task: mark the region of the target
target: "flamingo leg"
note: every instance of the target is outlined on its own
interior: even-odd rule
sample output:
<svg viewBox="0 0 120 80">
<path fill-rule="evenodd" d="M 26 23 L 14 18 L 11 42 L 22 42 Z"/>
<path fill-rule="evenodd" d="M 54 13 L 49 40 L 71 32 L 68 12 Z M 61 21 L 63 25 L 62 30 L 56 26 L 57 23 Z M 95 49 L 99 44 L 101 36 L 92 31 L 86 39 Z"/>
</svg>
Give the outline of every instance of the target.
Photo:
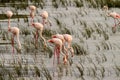
<svg viewBox="0 0 120 80">
<path fill-rule="evenodd" d="M 116 24 L 116 20 L 114 18 L 114 23 L 115 23 L 114 27 L 118 26 Z"/>
<path fill-rule="evenodd" d="M 48 22 L 51 27 L 52 25 L 50 20 L 49 20 L 46 21 Z"/>
<path fill-rule="evenodd" d="M 74 51 L 72 47 L 71 46 L 70 51 L 73 58 L 74 55 Z"/>
<path fill-rule="evenodd" d="M 14 53 L 14 34 L 11 39 L 12 47 L 13 55 Z"/>
<path fill-rule="evenodd" d="M 64 50 L 67 60 L 68 58 L 68 48 L 67 50 L 65 46 L 63 47 L 64 49 L 62 50 Z"/>
<path fill-rule="evenodd" d="M 55 58 L 56 54 L 56 46 L 54 49 L 54 53 L 53 64 L 54 65 Z"/>
<path fill-rule="evenodd" d="M 59 64 L 60 52 L 60 48 L 58 46 L 56 50 L 57 60 L 58 65 Z"/>
<path fill-rule="evenodd" d="M 35 44 L 37 48 L 38 38 L 38 29 L 36 32 L 35 39 Z"/>
<path fill-rule="evenodd" d="M 43 17 L 43 22 L 42 20 L 43 23 L 43 27 L 45 24 L 45 19 Z"/>
</svg>

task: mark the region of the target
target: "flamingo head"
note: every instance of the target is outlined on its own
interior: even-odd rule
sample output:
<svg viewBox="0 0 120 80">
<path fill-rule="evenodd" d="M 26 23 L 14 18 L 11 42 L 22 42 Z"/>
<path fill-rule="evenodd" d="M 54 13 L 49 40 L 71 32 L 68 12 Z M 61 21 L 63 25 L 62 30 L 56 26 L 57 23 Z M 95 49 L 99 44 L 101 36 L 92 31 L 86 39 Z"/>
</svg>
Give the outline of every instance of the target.
<svg viewBox="0 0 120 80">
<path fill-rule="evenodd" d="M 9 18 L 11 18 L 13 14 L 12 11 L 7 11 L 6 16 Z"/>
<path fill-rule="evenodd" d="M 53 43 L 55 42 L 51 39 L 49 40 L 48 41 L 48 42 Z"/>
<path fill-rule="evenodd" d="M 52 38 L 57 38 L 57 36 L 56 35 L 52 35 Z"/>
</svg>

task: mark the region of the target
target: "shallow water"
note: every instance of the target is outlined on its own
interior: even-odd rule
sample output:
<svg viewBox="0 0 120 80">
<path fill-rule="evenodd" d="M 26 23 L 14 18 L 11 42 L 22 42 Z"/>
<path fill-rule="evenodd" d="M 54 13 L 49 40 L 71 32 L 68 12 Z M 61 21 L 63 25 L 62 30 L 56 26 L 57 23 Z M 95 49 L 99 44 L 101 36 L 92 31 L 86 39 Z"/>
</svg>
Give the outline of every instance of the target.
<svg viewBox="0 0 120 80">
<path fill-rule="evenodd" d="M 114 24 L 113 19 L 110 17 L 105 17 L 104 12 L 100 9 L 89 8 L 83 7 L 77 8 L 79 7 L 71 6 L 67 7 L 67 9 L 64 7 L 54 8 L 52 5 L 51 1 L 46 0 L 45 6 L 41 10 L 40 3 L 37 7 L 36 18 L 33 20 L 36 22 L 41 22 L 42 20 L 40 16 L 37 16 L 41 13 L 40 12 L 44 10 L 48 11 L 49 15 L 49 19 L 50 19 L 52 23 L 51 27 L 46 25 L 44 30 L 46 30 L 46 34 L 44 31 L 43 35 L 46 39 L 50 39 L 52 34 L 54 34 L 58 33 L 63 34 L 67 33 L 72 35 L 73 36 L 73 40 L 72 44 L 74 49 L 75 49 L 75 56 L 73 57 L 72 58 L 69 54 L 69 62 L 65 65 L 64 65 L 62 60 L 62 56 L 61 56 L 59 65 L 58 66 L 56 61 L 54 65 L 53 64 L 53 44 L 51 48 L 51 44 L 47 43 L 50 48 L 50 52 L 49 50 L 47 51 L 43 49 L 42 41 L 43 40 L 39 39 L 39 45 L 38 49 L 35 49 L 34 42 L 34 30 L 35 29 L 30 26 L 30 19 L 28 5 L 33 4 L 30 2 L 27 3 L 29 4 L 18 6 L 17 5 L 12 3 L 8 5 L 7 4 L 3 6 L 1 4 L 0 11 L 0 44 L 0 50 L 1 56 L 0 61 L 1 63 L 0 68 L 3 69 L 3 73 L 1 73 L 0 77 L 2 77 L 6 79 L 6 80 L 10 77 L 4 77 L 5 73 L 5 69 L 9 69 L 7 71 L 13 75 L 13 79 L 20 79 L 25 78 L 23 79 L 42 80 L 120 80 L 120 47 L 120 36 L 119 38 L 120 33 L 119 26 L 116 33 L 114 34 L 112 33 L 111 28 Z M 17 52 L 17 44 L 15 44 L 15 49 L 14 58 L 12 55 L 12 48 L 10 44 L 11 34 L 7 32 L 7 18 L 4 13 L 8 10 L 12 10 L 14 13 L 14 15 L 11 20 L 11 26 L 15 26 L 20 28 L 20 40 L 22 44 L 22 49 L 21 54 Z M 115 10 L 119 12 L 120 12 L 120 9 L 116 8 L 114 8 L 110 10 Z M 26 68 L 28 73 L 25 73 L 25 67 L 28 67 Z M 75 46 L 80 46 L 79 48 L 75 48 Z M 38 77 L 38 75 L 40 70 L 40 77 Z M 21 73 L 21 75 L 18 74 L 19 70 Z"/>
</svg>

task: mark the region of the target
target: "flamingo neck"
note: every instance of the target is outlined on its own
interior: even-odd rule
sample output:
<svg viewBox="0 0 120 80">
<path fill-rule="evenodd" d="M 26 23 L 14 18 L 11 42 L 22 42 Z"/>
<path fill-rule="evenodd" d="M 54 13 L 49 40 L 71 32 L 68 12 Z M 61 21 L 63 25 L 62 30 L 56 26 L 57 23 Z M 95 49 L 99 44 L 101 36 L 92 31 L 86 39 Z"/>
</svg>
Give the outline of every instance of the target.
<svg viewBox="0 0 120 80">
<path fill-rule="evenodd" d="M 31 26 L 34 26 L 34 17 L 31 17 L 31 24 L 30 22 Z"/>
<path fill-rule="evenodd" d="M 46 42 L 45 38 L 42 36 L 42 29 L 40 32 L 40 36 L 43 40 L 44 41 L 44 45 L 47 45 Z"/>
<path fill-rule="evenodd" d="M 8 20 L 8 29 L 10 26 L 10 17 Z"/>
<path fill-rule="evenodd" d="M 60 52 L 60 47 L 58 46 L 56 46 L 56 53 L 58 64 L 59 64 Z"/>
<path fill-rule="evenodd" d="M 44 18 L 42 22 L 43 26 L 45 25 L 45 20 Z"/>
<path fill-rule="evenodd" d="M 19 49 L 21 49 L 21 44 L 19 38 L 19 34 L 15 37 L 17 37 L 17 41 Z"/>
</svg>

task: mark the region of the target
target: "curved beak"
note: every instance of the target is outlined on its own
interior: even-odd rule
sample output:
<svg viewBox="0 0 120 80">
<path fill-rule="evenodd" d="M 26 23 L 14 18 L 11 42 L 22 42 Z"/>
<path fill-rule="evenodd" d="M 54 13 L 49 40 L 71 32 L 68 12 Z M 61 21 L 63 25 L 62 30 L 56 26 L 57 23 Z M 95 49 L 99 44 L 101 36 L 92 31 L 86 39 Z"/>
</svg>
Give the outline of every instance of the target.
<svg viewBox="0 0 120 80">
<path fill-rule="evenodd" d="M 52 39 L 51 39 L 46 42 L 54 43 Z"/>
<path fill-rule="evenodd" d="M 56 35 L 52 35 L 52 38 L 57 38 Z"/>
</svg>

